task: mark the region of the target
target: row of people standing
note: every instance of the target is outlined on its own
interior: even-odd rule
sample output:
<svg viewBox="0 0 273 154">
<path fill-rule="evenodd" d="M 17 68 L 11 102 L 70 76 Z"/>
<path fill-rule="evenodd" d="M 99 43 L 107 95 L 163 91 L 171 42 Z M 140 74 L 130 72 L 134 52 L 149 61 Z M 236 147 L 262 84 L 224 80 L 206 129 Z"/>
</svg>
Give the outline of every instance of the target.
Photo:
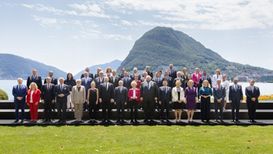
<svg viewBox="0 0 273 154">
<path fill-rule="evenodd" d="M 86 70 L 79 81 L 75 81 L 71 73 L 68 74 L 66 80 L 62 79 L 59 86 L 56 86 L 56 79 L 53 78 L 53 73 L 49 72 L 49 76 L 45 81 L 47 84 L 41 86 L 41 77 L 37 76 L 37 71 L 33 69 L 32 76 L 28 77 L 27 85 L 31 85 L 31 83 L 36 83 L 38 90 L 40 86 L 42 91 L 41 96 L 45 103 L 45 117 L 49 117 L 50 117 L 52 109 L 51 103 L 55 100 L 59 103 L 56 103 L 60 119 L 61 122 L 65 120 L 65 113 L 68 105 L 75 104 L 76 100 L 71 99 L 71 102 L 69 97 L 74 92 L 72 87 L 79 86 L 81 91 L 85 91 L 85 97 L 83 101 L 87 109 L 89 107 L 90 115 L 94 115 L 98 109 L 97 105 L 101 105 L 103 110 L 104 122 L 109 121 L 111 110 L 111 103 L 118 102 L 119 97 L 115 97 L 117 101 L 114 99 L 115 89 L 119 84 L 120 79 L 124 87 L 128 90 L 131 86 L 131 81 L 135 81 L 136 86 L 139 90 L 141 94 L 139 101 L 143 102 L 143 106 L 145 115 L 145 122 L 153 122 L 154 112 L 157 104 L 160 105 L 162 118 L 165 110 L 165 116 L 168 121 L 171 101 L 168 103 L 163 103 L 167 100 L 172 100 L 175 113 L 176 121 L 180 121 L 183 103 L 186 103 L 188 111 L 188 120 L 192 121 L 193 116 L 195 109 L 195 105 L 199 96 L 201 97 L 201 104 L 202 120 L 209 120 L 207 119 L 209 109 L 207 104 L 209 96 L 218 89 L 212 90 L 206 90 L 211 81 L 214 88 L 218 86 L 212 83 L 216 82 L 218 83 L 222 76 L 218 70 L 211 80 L 205 73 L 201 74 L 198 68 L 192 76 L 187 74 L 187 70 L 183 68 L 182 72 L 178 71 L 179 72 L 174 71 L 172 64 L 164 75 L 164 81 L 161 80 L 162 72 L 156 72 L 155 77 L 152 82 L 151 72 L 147 71 L 140 75 L 138 74 L 137 69 L 134 69 L 134 73 L 130 76 L 126 70 L 119 76 L 117 76 L 115 71 L 107 70 L 105 76 L 103 71 L 98 69 L 98 72 L 93 79 L 93 75 Z M 162 88 L 174 84 L 175 86 L 170 94 L 174 97 L 167 99 L 168 94 L 164 97 L 160 93 Z M 80 120 L 81 114 L 81 106 L 77 105 L 75 116 L 77 120 Z M 93 95 L 95 95 L 96 100 L 96 104 L 90 105 L 90 98 L 94 99 Z M 238 110 L 237 110 L 238 106 L 234 105 L 234 109 L 236 112 L 233 117 L 237 120 Z M 120 103 L 118 103 L 121 113 L 123 113 L 124 109 Z M 138 111 L 134 109 L 138 105 L 133 105 L 134 116 Z M 225 104 L 216 108 L 220 108 L 220 114 Z M 50 93 L 49 91 L 53 91 L 51 97 L 49 97 Z M 186 98 L 191 94 L 193 98 Z M 109 84 L 111 90 L 108 92 Z M 227 88 L 224 88 L 226 95 Z M 202 83 L 203 87 L 200 87 L 200 83 Z M 230 86 L 227 90 L 231 90 Z M 92 93 L 92 97 L 90 97 L 90 93 Z M 50 118 L 46 118 L 47 122 Z M 171 89 L 171 86 L 166 89 Z M 174 90 L 176 93 L 172 94 Z M 185 84 L 186 81 L 190 81 Z M 218 95 L 220 96 L 220 91 Z"/>
</svg>

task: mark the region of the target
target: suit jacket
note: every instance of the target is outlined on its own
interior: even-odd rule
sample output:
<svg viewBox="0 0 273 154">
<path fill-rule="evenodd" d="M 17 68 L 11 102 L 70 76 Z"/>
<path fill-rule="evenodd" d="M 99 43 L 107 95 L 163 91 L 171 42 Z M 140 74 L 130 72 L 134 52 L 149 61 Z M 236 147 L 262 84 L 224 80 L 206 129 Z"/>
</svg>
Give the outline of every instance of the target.
<svg viewBox="0 0 273 154">
<path fill-rule="evenodd" d="M 58 100 L 62 99 L 64 102 L 67 101 L 67 97 L 70 93 L 70 89 L 68 85 L 64 84 L 63 85 L 63 89 L 61 89 L 60 83 L 59 85 L 55 86 L 55 95 L 57 99 Z M 58 95 L 60 94 L 64 94 L 64 97 L 59 97 Z"/>
<path fill-rule="evenodd" d="M 238 87 L 236 91 L 234 85 L 231 85 L 229 88 L 229 100 L 233 102 L 240 102 L 240 100 L 243 100 L 243 94 L 242 87 L 241 85 L 237 85 Z"/>
<path fill-rule="evenodd" d="M 203 81 L 206 80 L 208 81 L 210 85 L 212 85 L 212 81 L 210 77 L 208 76 L 204 77 L 203 75 L 199 81 L 199 85 L 198 86 L 199 88 L 202 87 Z"/>
<path fill-rule="evenodd" d="M 95 80 L 95 82 L 98 89 L 104 81 L 104 78 L 96 77 Z"/>
<path fill-rule="evenodd" d="M 251 86 L 247 87 L 246 86 L 245 92 L 247 99 L 247 103 L 249 103 L 254 102 L 250 99 L 252 98 L 256 98 L 255 104 L 256 103 L 258 103 L 258 99 L 260 95 L 260 91 L 258 87 L 254 86 L 254 87 L 253 91 Z"/>
<path fill-rule="evenodd" d="M 36 89 L 32 94 L 32 102 L 30 102 L 31 100 L 30 101 L 31 95 L 31 90 L 29 89 L 27 93 L 26 103 L 28 104 L 33 103 L 37 103 L 37 106 L 40 101 L 40 99 L 41 91 L 38 89 Z"/>
<path fill-rule="evenodd" d="M 148 83 L 147 81 L 146 81 L 142 83 L 141 90 L 141 97 L 143 97 L 144 101 L 147 100 L 154 100 L 155 97 L 158 97 L 158 88 L 155 82 L 151 81 L 150 82 L 150 89 Z"/>
<path fill-rule="evenodd" d="M 91 86 L 92 78 L 88 77 L 87 78 L 83 78 L 81 79 L 82 83 L 81 83 L 83 87 L 84 85 L 86 91 L 87 93 L 87 91 Z"/>
<path fill-rule="evenodd" d="M 107 87 L 107 83 L 105 82 L 101 84 L 99 90 L 99 95 L 103 102 L 110 102 L 111 99 L 114 99 L 114 87 L 112 83 L 108 82 L 108 90 Z"/>
<path fill-rule="evenodd" d="M 84 86 L 82 86 L 80 87 L 80 91 L 79 91 L 77 86 L 73 86 L 71 96 L 71 100 L 73 104 L 83 104 L 86 100 L 86 91 Z"/>
<path fill-rule="evenodd" d="M 89 73 L 89 77 L 93 79 L 93 74 L 91 73 Z M 84 78 L 84 74 L 83 75 L 82 73 L 81 78 Z"/>
<path fill-rule="evenodd" d="M 202 75 L 200 72 L 199 74 L 195 72 L 195 73 L 192 74 L 192 79 L 194 82 L 194 83 L 196 87 L 199 83 L 202 77 Z"/>
<path fill-rule="evenodd" d="M 26 100 L 25 100 L 27 93 L 27 87 L 25 85 L 21 85 L 21 88 L 19 88 L 19 85 L 15 85 L 17 86 L 13 86 L 12 93 L 14 97 L 14 101 L 15 103 L 20 102 L 24 102 L 24 104 Z M 17 97 L 23 97 L 23 98 L 22 100 L 18 100 Z"/>
<path fill-rule="evenodd" d="M 153 77 L 153 73 L 151 71 L 147 71 L 147 73 L 150 77 L 151 76 L 152 79 Z"/>
<path fill-rule="evenodd" d="M 140 100 L 141 93 L 139 88 L 134 89 L 137 90 L 136 91 L 136 102 L 138 102 L 139 104 Z M 132 99 L 133 95 L 134 91 L 133 93 L 134 90 L 132 87 L 131 89 L 129 89 L 128 93 L 128 97 L 129 101 L 130 101 L 134 100 Z"/>
<path fill-rule="evenodd" d="M 214 100 L 222 99 L 223 102 L 226 96 L 226 91 L 224 87 L 222 85 L 219 89 L 217 88 L 213 88 L 213 92 Z"/>
<path fill-rule="evenodd" d="M 44 84 L 41 89 L 41 99 L 42 99 L 46 102 L 53 102 L 51 101 L 55 99 L 55 95 L 54 91 L 55 85 L 51 83 L 50 83 L 48 88 L 47 84 Z"/>
<path fill-rule="evenodd" d="M 114 98 L 115 102 L 119 104 L 122 103 L 127 102 L 128 98 L 128 89 L 126 87 L 122 87 L 120 91 L 120 87 L 116 87 L 114 93 Z"/>
<path fill-rule="evenodd" d="M 159 100 L 162 102 L 171 102 L 172 98 L 172 88 L 170 87 L 165 88 L 165 86 L 161 86 L 159 89 L 159 93 L 158 97 L 159 95 Z"/>
<path fill-rule="evenodd" d="M 112 75 L 110 78 L 110 81 L 108 81 L 114 85 L 114 87 L 118 87 L 119 77 L 117 76 L 113 77 Z"/>
<path fill-rule="evenodd" d="M 70 79 L 72 80 L 66 79 L 64 82 L 64 84 L 68 85 L 70 90 L 71 91 L 72 91 L 72 87 L 76 85 L 76 83 L 75 79 Z"/>
<path fill-rule="evenodd" d="M 155 77 L 153 81 L 157 84 L 158 87 L 161 87 L 162 86 L 162 82 L 163 80 L 160 76 L 159 78 Z"/>
<path fill-rule="evenodd" d="M 132 80 L 131 79 L 129 76 L 127 77 L 123 77 L 122 79 L 124 87 L 127 87 L 125 88 L 130 89 Z"/>
<path fill-rule="evenodd" d="M 172 102 L 178 102 L 178 99 L 181 101 L 185 102 L 185 95 L 184 91 L 182 87 L 180 87 L 180 97 L 178 97 L 178 91 L 177 93 L 178 89 L 179 88 L 174 87 L 173 89 L 172 87 Z"/>
<path fill-rule="evenodd" d="M 58 83 L 58 82 L 57 78 L 52 77 L 51 79 L 51 83 L 55 85 L 59 84 Z M 44 84 L 46 84 L 46 80 L 44 80 Z"/>
<path fill-rule="evenodd" d="M 176 78 L 177 76 L 177 71 L 175 69 L 171 69 L 173 70 L 170 70 L 170 74 L 169 75 L 172 79 L 172 80 Z"/>
<path fill-rule="evenodd" d="M 33 81 L 34 82 L 37 84 L 39 90 L 40 88 L 41 90 L 42 84 L 42 80 L 41 76 L 33 77 L 34 76 L 29 76 L 27 80 L 27 85 L 28 89 L 30 85 Z"/>
</svg>

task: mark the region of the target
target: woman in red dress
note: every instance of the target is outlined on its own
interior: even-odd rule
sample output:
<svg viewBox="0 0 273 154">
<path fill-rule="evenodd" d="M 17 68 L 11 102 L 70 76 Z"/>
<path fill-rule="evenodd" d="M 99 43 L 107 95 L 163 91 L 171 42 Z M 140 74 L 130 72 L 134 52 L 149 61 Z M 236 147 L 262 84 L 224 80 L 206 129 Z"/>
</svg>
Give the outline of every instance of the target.
<svg viewBox="0 0 273 154">
<path fill-rule="evenodd" d="M 132 124 L 136 124 L 138 123 L 137 118 L 138 107 L 140 102 L 140 90 L 141 89 L 137 88 L 137 83 L 136 81 L 132 81 L 131 84 L 132 88 L 128 90 L 129 105 L 131 112 L 130 111 L 131 122 Z"/>
<path fill-rule="evenodd" d="M 29 107 L 30 111 L 31 122 L 34 123 L 36 123 L 38 119 L 38 107 L 40 100 L 40 96 L 41 92 L 38 88 L 37 84 L 33 82 L 30 85 L 29 89 L 27 93 L 27 97 L 26 102 Z"/>
</svg>

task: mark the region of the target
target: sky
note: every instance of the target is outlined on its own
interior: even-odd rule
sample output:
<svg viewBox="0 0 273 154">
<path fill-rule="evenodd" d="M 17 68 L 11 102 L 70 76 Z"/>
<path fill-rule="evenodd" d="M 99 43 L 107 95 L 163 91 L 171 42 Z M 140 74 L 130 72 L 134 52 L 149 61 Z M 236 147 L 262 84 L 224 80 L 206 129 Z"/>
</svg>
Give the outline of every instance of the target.
<svg viewBox="0 0 273 154">
<path fill-rule="evenodd" d="M 46 64 L 55 66 L 67 72 L 77 73 L 85 67 L 109 62 L 116 59 L 122 60 L 127 56 L 135 41 L 139 38 L 147 31 L 157 26 L 171 27 L 184 32 L 203 44 L 203 45 L 219 54 L 226 59 L 230 61 L 273 69 L 273 0 L 230 0 L 226 1 L 212 0 L 103 0 L 89 0 L 91 1 L 75 0 L 0 0 L 0 53 L 7 53 L 14 54 L 39 61 Z"/>
</svg>

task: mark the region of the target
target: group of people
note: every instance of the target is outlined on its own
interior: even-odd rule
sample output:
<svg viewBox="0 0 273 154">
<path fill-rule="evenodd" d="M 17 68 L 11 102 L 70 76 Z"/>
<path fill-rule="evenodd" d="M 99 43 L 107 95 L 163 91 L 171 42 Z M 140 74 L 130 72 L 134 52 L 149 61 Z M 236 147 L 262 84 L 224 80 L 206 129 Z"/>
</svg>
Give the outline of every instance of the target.
<svg viewBox="0 0 273 154">
<path fill-rule="evenodd" d="M 21 122 L 23 123 L 25 118 L 24 113 L 25 106 L 28 105 L 30 110 L 30 119 L 32 123 L 36 123 L 38 119 L 38 110 L 40 101 L 44 104 L 44 122 L 51 122 L 52 118 L 52 112 L 57 108 L 59 123 L 66 123 L 67 118 L 66 114 L 67 110 L 74 111 L 74 116 L 77 122 L 81 123 L 84 111 L 89 110 L 90 123 L 97 123 L 99 110 L 102 109 L 102 123 L 105 124 L 111 123 L 110 119 L 114 119 L 111 113 L 113 108 L 117 108 L 117 124 L 125 123 L 125 110 L 130 111 L 130 123 L 135 124 L 139 123 L 138 111 L 143 108 L 144 114 L 144 123 L 149 124 L 155 123 L 155 114 L 157 110 L 160 114 L 161 123 L 170 123 L 170 111 L 174 110 L 175 122 L 181 124 L 182 111 L 186 109 L 188 122 L 192 124 L 197 102 L 200 102 L 201 118 L 202 122 L 209 122 L 211 117 L 210 114 L 211 110 L 210 106 L 212 97 L 214 98 L 215 120 L 218 122 L 223 122 L 223 113 L 226 107 L 226 102 L 231 102 L 232 112 L 232 120 L 239 123 L 239 113 L 240 105 L 243 99 L 243 91 L 242 86 L 238 84 L 238 78 L 233 78 L 233 84 L 230 84 L 225 74 L 222 74 L 220 69 L 216 70 L 214 75 L 210 77 L 206 72 L 196 68 L 194 73 L 190 74 L 185 66 L 181 71 L 176 71 L 172 63 L 165 72 L 160 70 L 153 74 L 148 66 L 145 69 L 141 74 L 135 66 L 131 74 L 123 68 L 119 76 L 116 71 L 108 67 L 104 72 L 100 67 L 94 76 L 87 67 L 79 79 L 75 80 L 72 74 L 68 73 L 65 80 L 62 76 L 58 79 L 54 77 L 53 72 L 49 72 L 43 83 L 41 78 L 38 74 L 37 70 L 33 69 L 32 74 L 28 77 L 26 85 L 23 85 L 23 79 L 18 77 L 18 85 L 13 86 L 13 93 L 16 112 L 16 123 L 19 123 L 19 109 L 21 109 Z M 256 116 L 256 108 L 260 94 L 259 88 L 254 85 L 255 81 L 250 79 L 250 86 L 245 89 L 245 92 L 250 121 L 254 123 Z"/>
</svg>

